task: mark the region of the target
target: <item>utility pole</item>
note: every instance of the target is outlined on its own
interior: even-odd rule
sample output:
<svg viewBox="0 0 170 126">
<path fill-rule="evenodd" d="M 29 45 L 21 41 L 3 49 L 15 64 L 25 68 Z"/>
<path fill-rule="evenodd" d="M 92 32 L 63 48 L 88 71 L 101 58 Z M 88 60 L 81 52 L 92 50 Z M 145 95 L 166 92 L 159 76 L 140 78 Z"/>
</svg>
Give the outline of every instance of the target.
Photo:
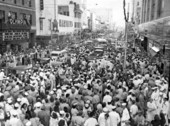
<svg viewBox="0 0 170 126">
<path fill-rule="evenodd" d="M 125 0 L 123 1 L 123 5 L 124 14 L 125 24 L 125 41 L 124 45 L 125 43 L 124 48 L 124 59 L 123 70 L 125 74 L 126 70 L 126 66 L 127 52 L 127 48 L 128 44 L 127 46 L 128 41 L 127 43 L 128 39 L 128 33 L 127 32 L 128 26 L 129 12 L 129 5 L 128 3 L 128 8 L 127 17 L 126 14 L 126 7 L 125 9 L 126 4 Z"/>
<path fill-rule="evenodd" d="M 128 37 L 127 32 L 127 22 L 125 22 L 125 37 L 124 50 L 124 54 L 125 52 L 124 57 L 124 64 L 123 69 L 125 73 L 126 71 L 126 66 L 127 52 L 127 37 L 128 39 L 127 35 Z"/>
</svg>

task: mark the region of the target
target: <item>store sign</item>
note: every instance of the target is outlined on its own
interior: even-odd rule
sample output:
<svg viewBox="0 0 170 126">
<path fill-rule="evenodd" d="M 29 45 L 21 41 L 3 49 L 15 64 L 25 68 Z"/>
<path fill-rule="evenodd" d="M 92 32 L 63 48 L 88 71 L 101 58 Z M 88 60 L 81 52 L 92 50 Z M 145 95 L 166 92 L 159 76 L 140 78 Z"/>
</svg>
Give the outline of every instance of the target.
<svg viewBox="0 0 170 126">
<path fill-rule="evenodd" d="M 2 37 L 3 41 L 9 41 L 18 40 L 22 40 L 29 39 L 29 32 L 27 31 L 15 31 L 9 30 L 11 31 L 6 31 L 2 33 Z"/>
</svg>

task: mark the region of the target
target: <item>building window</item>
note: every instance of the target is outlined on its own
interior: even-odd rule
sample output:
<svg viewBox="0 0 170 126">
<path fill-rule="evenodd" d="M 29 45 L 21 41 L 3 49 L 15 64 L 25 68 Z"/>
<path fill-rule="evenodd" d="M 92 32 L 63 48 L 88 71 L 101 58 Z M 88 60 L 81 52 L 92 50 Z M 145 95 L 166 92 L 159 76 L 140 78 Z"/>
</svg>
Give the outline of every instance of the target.
<svg viewBox="0 0 170 126">
<path fill-rule="evenodd" d="M 62 27 L 73 27 L 73 22 L 72 21 L 60 20 L 59 21 L 59 26 Z"/>
<path fill-rule="evenodd" d="M 58 14 L 65 15 L 65 16 L 69 16 L 69 7 L 67 6 L 59 6 L 58 9 Z"/>
<path fill-rule="evenodd" d="M 29 7 L 33 7 L 32 6 L 31 0 L 29 0 L 28 5 L 29 3 Z"/>
<path fill-rule="evenodd" d="M 40 0 L 40 10 L 44 10 L 44 1 L 42 0 Z"/>
<path fill-rule="evenodd" d="M 81 28 L 81 23 L 79 22 L 75 22 L 74 25 L 75 28 Z"/>
<path fill-rule="evenodd" d="M 157 18 L 161 17 L 162 9 L 162 0 L 158 0 L 158 5 L 157 14 Z"/>
<path fill-rule="evenodd" d="M 5 11 L 1 10 L 0 11 L 0 20 L 2 20 L 2 22 L 5 22 Z"/>
<path fill-rule="evenodd" d="M 40 30 L 43 30 L 43 19 L 40 19 Z"/>
<path fill-rule="evenodd" d="M 150 13 L 149 14 L 150 10 L 150 1 L 148 1 L 147 8 L 147 17 L 146 21 L 149 21 Z"/>
<path fill-rule="evenodd" d="M 17 0 L 14 0 L 14 4 L 17 4 Z"/>
<path fill-rule="evenodd" d="M 24 0 L 22 0 L 22 5 L 26 4 L 25 3 Z"/>
<path fill-rule="evenodd" d="M 49 22 L 49 30 L 52 30 L 52 23 L 50 19 L 48 20 Z"/>
<path fill-rule="evenodd" d="M 139 2 L 137 2 L 137 6 L 139 6 Z"/>
<path fill-rule="evenodd" d="M 32 26 L 32 15 L 26 15 L 26 19 L 30 26 L 31 24 Z"/>
<path fill-rule="evenodd" d="M 17 19 L 17 13 L 15 12 L 11 12 L 13 11 L 9 12 L 10 13 L 10 17 L 13 19 Z"/>
<path fill-rule="evenodd" d="M 155 19 L 154 18 L 154 16 L 155 12 L 154 14 L 155 10 L 155 0 L 152 0 L 152 5 L 151 16 L 151 20 Z"/>
</svg>

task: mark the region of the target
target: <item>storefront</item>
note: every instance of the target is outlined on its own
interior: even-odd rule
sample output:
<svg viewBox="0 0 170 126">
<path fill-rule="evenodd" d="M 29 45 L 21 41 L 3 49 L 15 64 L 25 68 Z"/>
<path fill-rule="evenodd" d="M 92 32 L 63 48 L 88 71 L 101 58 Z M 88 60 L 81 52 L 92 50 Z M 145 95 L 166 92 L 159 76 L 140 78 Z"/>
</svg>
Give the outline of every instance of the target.
<svg viewBox="0 0 170 126">
<path fill-rule="evenodd" d="M 27 25 L 21 24 L 8 24 L 2 23 L 2 25 L 0 31 L 1 36 L 2 36 L 0 41 L 1 41 L 0 45 L 1 47 L 1 51 L 2 49 L 4 53 L 5 51 L 10 50 L 16 51 L 27 50 L 25 49 L 29 48 L 29 46 L 31 42 L 31 40 L 35 40 L 30 38 L 33 36 L 30 36 L 31 32 L 30 34 L 31 27 Z"/>
<path fill-rule="evenodd" d="M 167 60 L 168 56 L 169 56 L 168 52 L 168 48 L 170 45 L 170 17 L 165 17 L 167 18 L 163 18 L 146 23 L 139 25 L 138 29 L 139 31 L 140 36 L 141 36 L 146 39 L 141 42 L 144 42 L 146 44 L 147 48 L 148 55 L 150 55 L 152 57 L 153 61 L 157 63 L 158 64 L 162 64 L 166 67 L 163 68 L 166 68 Z M 147 42 L 144 41 L 148 40 L 147 41 Z"/>
</svg>

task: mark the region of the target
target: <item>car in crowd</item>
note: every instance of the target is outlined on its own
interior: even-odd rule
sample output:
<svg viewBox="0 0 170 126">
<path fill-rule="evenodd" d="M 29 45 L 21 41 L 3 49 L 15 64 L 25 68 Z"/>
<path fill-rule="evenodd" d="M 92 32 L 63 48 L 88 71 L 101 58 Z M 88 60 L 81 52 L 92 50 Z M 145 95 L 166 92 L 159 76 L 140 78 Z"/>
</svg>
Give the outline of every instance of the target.
<svg viewBox="0 0 170 126">
<path fill-rule="evenodd" d="M 103 47 L 95 47 L 94 51 L 91 51 L 93 52 L 89 54 L 89 60 L 100 59 L 102 59 L 104 54 L 104 51 Z"/>
</svg>

